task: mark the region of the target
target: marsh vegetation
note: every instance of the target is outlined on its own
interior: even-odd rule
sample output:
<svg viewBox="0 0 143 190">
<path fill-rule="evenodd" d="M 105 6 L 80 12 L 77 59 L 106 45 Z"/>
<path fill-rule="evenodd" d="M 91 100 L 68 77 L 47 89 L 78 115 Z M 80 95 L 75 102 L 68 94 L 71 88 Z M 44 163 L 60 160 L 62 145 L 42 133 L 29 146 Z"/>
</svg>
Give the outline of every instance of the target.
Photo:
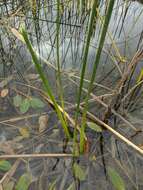
<svg viewBox="0 0 143 190">
<path fill-rule="evenodd" d="M 109 190 L 113 189 L 120 190 L 143 190 L 143 132 L 143 90 L 142 86 L 143 82 L 143 1 L 115 0 L 102 1 L 98 0 L 21 0 L 0 0 L 0 7 L 0 129 L 0 188 L 4 190 L 75 190 Z"/>
</svg>

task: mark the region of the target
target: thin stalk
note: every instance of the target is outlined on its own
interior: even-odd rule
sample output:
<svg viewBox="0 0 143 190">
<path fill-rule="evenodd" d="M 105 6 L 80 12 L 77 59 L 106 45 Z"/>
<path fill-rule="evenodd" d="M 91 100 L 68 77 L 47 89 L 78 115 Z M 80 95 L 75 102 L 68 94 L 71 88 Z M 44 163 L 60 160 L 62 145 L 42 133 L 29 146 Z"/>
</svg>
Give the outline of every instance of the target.
<svg viewBox="0 0 143 190">
<path fill-rule="evenodd" d="M 119 48 L 118 48 L 114 39 L 112 36 L 111 32 L 109 31 L 107 31 L 107 33 L 111 41 L 111 43 L 114 49 L 117 56 L 117 59 L 118 57 L 121 62 L 126 62 L 125 58 L 124 58 L 121 56 Z M 99 12 L 99 10 L 97 10 L 98 16 L 101 22 L 102 25 L 104 22 L 103 16 L 102 18 Z"/>
<path fill-rule="evenodd" d="M 110 0 L 109 3 L 106 16 L 104 22 L 102 30 L 100 39 L 98 47 L 96 56 L 93 69 L 92 75 L 90 81 L 89 88 L 88 86 L 88 91 L 85 101 L 85 105 L 82 118 L 82 122 L 80 138 L 80 152 L 83 153 L 84 149 L 85 139 L 84 141 L 86 122 L 86 116 L 88 108 L 88 102 L 92 89 L 96 74 L 97 68 L 99 64 L 100 58 L 106 35 L 109 23 L 111 17 L 114 4 L 115 0 Z"/>
<path fill-rule="evenodd" d="M 85 6 L 86 4 L 85 0 L 80 0 L 80 11 L 82 14 L 85 10 Z"/>
<path fill-rule="evenodd" d="M 68 138 L 72 137 L 70 135 L 70 134 L 69 130 L 64 119 L 57 103 L 55 98 L 53 94 L 49 83 L 45 75 L 39 62 L 36 54 L 31 44 L 31 43 L 28 38 L 27 32 L 23 29 L 22 29 L 21 33 L 23 37 L 27 47 L 31 55 L 36 68 L 38 73 L 39 73 L 41 79 L 48 95 L 53 103 L 59 119 L 60 120 L 65 133 Z"/>
<path fill-rule="evenodd" d="M 89 22 L 87 34 L 86 44 L 85 42 L 83 57 L 82 64 L 82 69 L 80 79 L 80 84 L 78 93 L 77 98 L 77 106 L 75 116 L 75 122 L 77 126 L 77 122 L 79 113 L 80 110 L 79 110 L 81 98 L 82 91 L 84 80 L 85 73 L 87 62 L 88 53 L 89 49 L 90 42 L 92 34 L 94 19 L 95 18 L 97 14 L 96 9 L 98 5 L 98 0 L 94 0 L 93 6 L 91 12 Z M 74 139 L 73 139 L 74 141 L 73 145 L 75 148 L 75 144 L 77 140 L 77 129 L 75 128 L 77 128 L 75 125 L 74 134 Z"/>
<path fill-rule="evenodd" d="M 57 0 L 57 16 L 56 21 L 57 19 L 56 26 L 56 46 L 57 62 L 57 73 L 58 87 L 59 95 L 60 95 L 61 105 L 64 112 L 64 104 L 63 91 L 62 82 L 61 75 L 60 60 L 60 53 L 59 46 L 59 42 L 60 38 L 59 40 L 60 30 L 60 0 Z M 67 124 L 65 114 L 66 113 L 62 113 L 64 114 L 64 119 L 67 126 Z"/>
<path fill-rule="evenodd" d="M 73 155 L 71 154 L 67 154 L 53 153 L 44 153 L 46 154 L 42 153 L 44 154 L 12 154 L 4 155 L 0 155 L 0 159 L 10 159 L 14 158 L 12 159 L 17 158 L 25 158 L 23 159 L 30 158 L 73 158 Z"/>
<path fill-rule="evenodd" d="M 80 10 L 80 0 L 77 0 L 77 11 L 79 14 Z"/>
</svg>

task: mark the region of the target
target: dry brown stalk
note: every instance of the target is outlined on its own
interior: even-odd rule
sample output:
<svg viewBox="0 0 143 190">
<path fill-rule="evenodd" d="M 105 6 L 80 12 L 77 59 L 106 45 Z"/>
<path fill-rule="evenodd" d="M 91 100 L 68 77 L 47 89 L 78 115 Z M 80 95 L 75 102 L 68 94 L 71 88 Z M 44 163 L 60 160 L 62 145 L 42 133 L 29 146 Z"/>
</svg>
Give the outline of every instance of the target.
<svg viewBox="0 0 143 190">
<path fill-rule="evenodd" d="M 135 150 L 142 155 L 143 155 L 143 149 L 140 148 L 132 142 L 122 135 L 107 124 L 102 121 L 91 113 L 89 112 L 87 112 L 87 116 L 93 121 L 102 127 L 107 129 L 108 130 L 115 136 L 124 142 L 129 146 L 133 148 Z M 82 106 L 81 109 L 83 109 Z"/>
<path fill-rule="evenodd" d="M 0 124 L 4 124 L 10 122 L 14 122 L 19 121 L 25 119 L 32 118 L 33 117 L 37 117 L 41 115 L 41 113 L 35 113 L 37 114 L 33 114 L 29 115 L 30 114 L 26 115 L 17 117 L 12 117 L 14 118 L 7 119 L 0 121 Z M 43 112 L 42 115 L 48 114 L 47 113 L 47 112 Z"/>
<path fill-rule="evenodd" d="M 123 74 L 123 75 L 119 83 L 115 88 L 116 91 L 117 89 L 118 94 L 119 92 L 120 94 L 123 87 L 124 83 L 127 79 L 131 72 L 133 67 L 138 64 L 138 63 L 143 57 L 143 50 L 141 51 L 137 51 L 136 53 L 129 64 L 129 65 L 127 69 Z"/>
<path fill-rule="evenodd" d="M 133 129 L 133 130 L 138 131 L 133 125 L 120 114 L 112 108 L 110 109 L 112 110 L 110 110 L 113 114 L 121 119 L 125 124 Z M 97 96 L 92 93 L 90 94 L 91 96 L 94 100 L 95 101 L 96 101 L 100 104 L 107 109 L 108 109 L 108 105 L 102 100 L 103 99 Z M 71 79 L 70 80 L 76 85 L 78 85 L 76 82 Z M 87 92 L 87 89 L 83 88 L 82 90 L 85 92 Z"/>
<path fill-rule="evenodd" d="M 25 158 L 23 159 L 30 158 L 71 158 L 74 156 L 71 154 L 67 154 L 53 153 L 44 153 L 42 154 L 18 154 L 4 155 L 0 155 L 0 159 L 5 159 L 20 158 Z"/>
<path fill-rule="evenodd" d="M 122 98 L 122 102 L 124 102 L 126 98 L 130 95 L 132 94 L 130 93 L 133 93 L 135 89 L 143 84 L 143 80 L 140 81 L 132 87 L 126 95 Z"/>
<path fill-rule="evenodd" d="M 107 121 L 109 116 L 111 113 L 111 108 L 114 108 L 115 105 L 120 104 L 119 100 L 121 99 L 119 97 L 121 93 L 124 86 L 124 84 L 128 78 L 128 76 L 129 76 L 131 72 L 133 67 L 143 58 L 143 50 L 141 51 L 137 51 L 136 53 L 129 64 L 128 67 L 123 74 L 121 79 L 117 84 L 115 87 L 114 92 L 115 93 L 111 100 L 110 101 L 110 102 L 107 109 L 104 114 L 103 119 L 103 121 L 107 122 L 105 121 Z"/>
</svg>

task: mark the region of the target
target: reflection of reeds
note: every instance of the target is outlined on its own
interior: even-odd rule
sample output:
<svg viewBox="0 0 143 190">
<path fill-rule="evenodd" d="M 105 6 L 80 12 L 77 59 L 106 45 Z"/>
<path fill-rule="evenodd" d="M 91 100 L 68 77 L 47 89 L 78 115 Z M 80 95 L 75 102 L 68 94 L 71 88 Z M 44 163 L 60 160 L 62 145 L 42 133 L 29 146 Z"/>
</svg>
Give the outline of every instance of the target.
<svg viewBox="0 0 143 190">
<path fill-rule="evenodd" d="M 45 108 L 51 110 L 47 113 L 52 123 L 48 125 L 46 130 L 35 135 L 35 127 L 28 126 L 34 135 L 25 142 L 24 139 L 24 147 L 20 148 L 11 154 L 6 152 L 5 155 L 0 155 L 0 159 L 24 158 L 31 162 L 31 158 L 57 158 L 57 161 L 52 168 L 52 172 L 58 168 L 61 170 L 61 161 L 58 167 L 56 166 L 60 158 L 78 158 L 76 165 L 79 170 L 77 174 L 73 176 L 79 180 L 77 176 L 84 172 L 79 167 L 82 162 L 79 157 L 80 154 L 88 155 L 92 160 L 92 155 L 98 156 L 91 144 L 94 143 L 95 137 L 101 137 L 107 134 L 107 130 L 113 135 L 112 139 L 104 137 L 107 143 L 104 147 L 104 139 L 100 138 L 100 146 L 96 145 L 96 149 L 100 148 L 102 161 L 106 171 L 106 158 L 104 161 L 104 148 L 110 147 L 111 142 L 112 151 L 112 155 L 126 174 L 128 178 L 132 179 L 126 172 L 127 165 L 121 165 L 115 152 L 118 152 L 119 157 L 125 156 L 123 151 L 121 154 L 116 143 L 112 141 L 115 137 L 142 155 L 143 155 L 142 145 L 135 145 L 131 139 L 143 131 L 138 126 L 134 125 L 135 121 L 131 122 L 131 112 L 138 102 L 137 108 L 142 102 L 143 68 L 139 72 L 139 76 L 135 80 L 136 70 L 143 58 L 143 52 L 140 47 L 142 39 L 141 33 L 136 52 L 135 51 L 133 56 L 123 55 L 120 46 L 123 42 L 116 42 L 116 34 L 121 35 L 121 31 L 126 30 L 126 26 L 125 22 L 131 1 L 120 1 L 110 0 L 106 1 L 94 0 L 79 0 L 67 1 L 55 0 L 53 5 L 53 0 L 43 1 L 30 0 L 28 1 L 23 1 L 20 8 L 17 0 L 10 11 L 5 0 L 3 13 L 5 18 L 0 19 L 0 23 L 6 35 L 4 37 L 0 30 L 0 51 L 2 59 L 3 69 L 3 75 L 7 74 L 6 65 L 9 60 L 9 54 L 18 53 L 14 49 L 15 39 L 19 41 L 22 34 L 26 43 L 24 46 L 29 51 L 33 61 L 41 80 L 35 80 L 33 81 L 28 78 L 27 70 L 23 73 L 23 69 L 20 70 L 21 76 L 25 79 L 26 83 L 18 82 L 15 88 L 10 87 L 10 91 L 26 95 L 22 92 L 17 90 L 17 86 L 22 90 L 28 89 L 28 92 L 37 94 L 50 106 Z M 0 124 L 16 128 L 17 122 L 30 118 L 39 117 L 41 113 L 30 115 L 28 111 L 28 114 L 6 119 L 0 121 Z M 66 179 L 72 164 L 64 161 L 65 167 L 62 183 L 59 179 L 58 189 L 64 189 L 64 187 L 70 189 L 74 186 L 68 186 Z M 109 21 L 112 26 L 111 19 L 112 12 L 117 11 L 118 14 L 118 8 L 123 8 L 122 13 L 119 13 L 120 18 L 113 33 L 111 28 L 108 30 Z M 107 54 L 106 61 L 109 57 L 109 69 L 103 74 L 96 71 L 101 62 L 102 53 Z M 110 178 L 113 177 L 112 182 L 118 189 L 120 181 L 124 190 L 122 181 L 118 174 L 110 168 Z M 131 38 L 129 36 L 142 15 L 143 11 L 141 11 L 136 18 L 125 40 L 126 45 Z M 2 89 L 15 78 L 16 74 L 12 73 L 12 77 L 4 79 L 0 84 L 0 88 Z M 66 137 L 61 143 L 62 133 L 58 128 L 58 120 L 55 121 L 56 125 L 53 124 L 56 117 L 56 113 Z M 76 66 L 76 63 L 80 64 L 81 58 L 81 73 L 77 70 L 65 70 L 69 65 Z M 44 150 L 34 148 L 39 146 L 49 151 L 55 142 L 57 144 L 52 150 L 59 153 L 40 153 Z M 18 30 L 18 26 L 20 18 L 25 19 L 25 27 L 20 34 Z M 100 132 L 95 130 L 87 125 L 87 121 L 95 126 L 100 128 Z M 91 51 L 91 47 L 95 54 L 92 60 L 88 61 Z M 10 53 L 5 48 L 5 37 L 9 41 L 8 48 Z M 93 68 L 90 72 L 89 76 L 86 76 L 89 64 Z M 42 56 L 42 51 L 46 51 L 47 57 Z M 56 76 L 49 77 L 51 70 Z M 42 83 L 45 89 L 37 88 Z M 53 87 L 50 85 L 53 81 L 57 84 Z M 89 165 L 85 173 L 90 172 Z M 139 186 L 133 182 L 135 189 Z M 48 51 L 41 47 L 44 44 Z M 47 67 L 43 67 L 42 63 L 46 63 Z M 94 162 L 96 158 L 91 162 L 95 168 Z M 54 180 L 54 186 L 48 189 L 53 189 L 56 183 Z M 75 94 L 72 98 L 70 91 Z M 9 0 L 8 3 L 13 3 L 13 0 Z M 54 134 L 55 127 L 58 133 Z M 117 77 L 112 75 L 120 73 Z M 9 175 L 8 180 L 13 180 Z M 10 20 L 15 21 L 11 25 Z M 74 167 L 77 159 L 74 159 Z M 13 65 L 17 64 L 10 60 Z M 102 75 L 99 79 L 97 74 Z M 38 164 L 34 161 L 36 168 Z M 142 0 L 137 1 L 143 4 Z M 9 172 L 2 178 L 2 181 Z M 115 180 L 114 175 L 119 179 Z M 53 118 L 49 114 L 53 113 Z M 20 71 L 16 68 L 17 73 Z M 105 1 L 105 5 L 101 4 Z M 46 29 L 42 30 L 46 25 Z M 18 38 L 14 38 L 13 34 Z M 32 149 L 34 153 L 30 153 Z M 43 114 L 46 114 L 45 109 Z M 47 162 L 45 165 L 47 169 Z M 51 59 L 52 55 L 54 60 Z M 71 152 L 70 154 L 65 152 Z M 58 179 L 56 174 L 56 180 Z"/>
<path fill-rule="evenodd" d="M 75 113 L 75 121 L 73 122 L 75 125 L 73 145 L 78 144 L 77 136 L 80 135 L 80 151 L 83 152 L 84 146 L 85 137 L 86 115 L 88 108 L 88 104 L 90 101 L 90 96 L 94 95 L 93 93 L 93 84 L 96 75 L 96 71 L 100 61 L 101 52 L 103 52 L 103 45 L 105 40 L 105 36 L 108 35 L 112 44 L 112 47 L 116 54 L 115 56 L 110 48 L 107 52 L 107 57 L 111 53 L 112 60 L 118 68 L 121 77 L 119 86 L 115 84 L 116 88 L 112 87 L 112 91 L 109 97 L 108 93 L 103 94 L 103 99 L 108 97 L 108 101 L 106 103 L 106 112 L 102 114 L 103 116 L 102 120 L 106 123 L 112 114 L 119 118 L 130 127 L 133 129 L 136 129 L 129 122 L 124 119 L 122 115 L 117 113 L 123 103 L 127 104 L 125 106 L 126 108 L 130 107 L 130 103 L 134 101 L 132 100 L 137 97 L 139 91 L 142 83 L 142 74 L 140 74 L 139 80 L 134 87 L 130 86 L 132 85 L 130 81 L 129 76 L 135 75 L 129 63 L 127 70 L 122 71 L 120 65 L 117 61 L 124 62 L 121 64 L 127 64 L 128 60 L 123 60 L 122 56 L 118 50 L 117 44 L 112 36 L 109 31 L 107 31 L 108 26 L 113 9 L 114 1 L 110 0 L 108 5 L 106 0 L 106 6 L 104 12 L 100 8 L 99 4 L 102 2 L 98 1 L 87 1 L 83 0 L 62 2 L 58 0 L 55 5 L 57 9 L 55 14 L 54 6 L 45 3 L 45 1 L 42 5 L 43 1 L 39 1 L 40 5 L 36 4 L 36 1 L 34 0 L 32 4 L 21 5 L 23 9 L 28 8 L 31 12 L 24 17 L 23 15 L 21 16 L 18 11 L 12 10 L 10 15 L 7 4 L 4 4 L 8 19 L 12 15 L 16 14 L 19 18 L 21 17 L 29 19 L 33 25 L 35 30 L 35 35 L 36 43 L 38 46 L 39 55 L 41 50 L 40 46 L 42 35 L 41 22 L 45 23 L 48 27 L 47 35 L 52 47 L 50 52 L 54 52 L 53 47 L 57 50 L 54 56 L 56 57 L 56 68 L 58 88 L 59 96 L 61 104 L 60 110 L 57 103 L 47 80 L 32 48 L 31 43 L 27 41 L 28 48 L 36 64 L 35 65 L 40 75 L 44 85 L 46 86 L 48 94 L 52 101 L 54 105 L 60 120 L 67 136 L 70 137 L 69 130 L 67 126 L 68 125 L 66 121 L 67 115 L 65 111 L 66 109 L 64 103 L 64 88 L 62 82 L 62 75 L 68 76 L 71 80 L 70 73 L 62 72 L 61 66 L 65 64 L 60 61 L 61 46 L 59 45 L 66 43 L 66 36 L 69 36 L 68 48 L 67 48 L 63 57 L 64 62 L 67 62 L 66 57 L 68 53 L 73 54 L 71 46 L 78 44 L 77 49 L 81 47 L 80 45 L 81 41 L 80 36 L 81 35 L 85 37 L 84 44 L 84 48 L 82 56 L 82 69 L 80 77 L 78 76 L 76 77 L 80 78 L 78 86 L 77 99 Z M 101 37 L 97 32 L 99 40 L 99 44 L 97 49 L 95 48 L 96 57 L 94 62 L 94 66 L 92 74 L 88 82 L 85 90 L 84 86 L 85 82 L 85 74 L 87 70 L 87 65 L 90 45 L 91 39 L 98 29 L 97 24 L 100 24 L 99 32 L 103 26 Z M 86 99 L 82 102 L 84 108 L 82 111 L 81 131 L 79 133 L 79 124 L 80 108 L 81 102 L 83 95 L 82 91 L 86 92 Z M 103 76 L 104 80 L 100 81 L 103 83 L 110 76 L 110 70 L 108 76 Z M 121 30 L 125 20 L 127 13 L 128 9 L 126 8 Z M 44 17 L 41 18 L 40 11 L 42 11 L 42 7 L 44 7 Z M 2 41 L 0 44 L 2 54 L 4 54 Z M 8 38 L 12 40 L 12 39 L 8 32 L 7 33 Z M 25 35 L 25 39 L 28 40 L 24 31 L 23 30 L 23 35 Z M 88 30 L 84 29 L 87 23 Z M 135 60 L 136 64 L 140 60 Z M 50 11 L 50 17 L 47 16 Z M 125 102 L 128 98 L 128 104 Z M 49 53 L 48 58 L 50 57 L 51 53 Z M 141 0 L 137 2 L 143 3 Z M 110 87 L 106 87 L 106 91 Z M 141 42 L 142 36 L 141 35 L 140 40 Z M 104 101 L 102 101 L 102 105 L 104 104 Z M 50 28 L 48 25 L 50 22 Z M 114 91 L 118 91 L 115 94 Z M 140 18 L 142 11 L 139 16 Z M 32 30 L 32 35 L 34 33 Z M 105 13 L 105 17 L 103 16 Z M 28 30 L 28 23 L 27 28 Z"/>
<path fill-rule="evenodd" d="M 143 4 L 143 0 L 130 0 L 132 1 L 136 1 L 142 4 Z"/>
</svg>

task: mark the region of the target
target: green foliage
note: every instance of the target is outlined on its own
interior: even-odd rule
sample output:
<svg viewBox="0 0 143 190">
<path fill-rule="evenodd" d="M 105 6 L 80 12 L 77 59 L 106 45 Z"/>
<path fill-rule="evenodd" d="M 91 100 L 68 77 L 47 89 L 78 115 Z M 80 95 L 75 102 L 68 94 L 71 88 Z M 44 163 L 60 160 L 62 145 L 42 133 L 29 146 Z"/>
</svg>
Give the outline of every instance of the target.
<svg viewBox="0 0 143 190">
<path fill-rule="evenodd" d="M 95 123 L 91 122 L 87 122 L 87 126 L 91 129 L 97 132 L 102 132 L 102 128 L 98 125 Z"/>
<path fill-rule="evenodd" d="M 30 104 L 32 108 L 43 108 L 44 107 L 44 103 L 38 98 L 34 98 L 34 96 L 31 100 L 30 98 Z"/>
<path fill-rule="evenodd" d="M 7 171 L 11 169 L 11 165 L 9 161 L 4 160 L 0 160 L 0 170 L 3 171 Z"/>
<path fill-rule="evenodd" d="M 122 179 L 115 169 L 114 169 L 110 167 L 108 169 L 108 174 L 113 185 L 116 190 L 125 190 L 126 189 L 125 186 L 123 179 Z"/>
<path fill-rule="evenodd" d="M 16 95 L 13 99 L 13 104 L 14 102 L 15 107 L 19 107 L 22 102 L 22 97 L 20 95 Z"/>
<path fill-rule="evenodd" d="M 29 110 L 30 106 L 30 102 L 28 98 L 26 98 L 21 102 L 20 107 L 20 111 L 21 113 L 25 113 Z"/>
<path fill-rule="evenodd" d="M 56 180 L 55 180 L 51 183 L 50 184 L 48 188 L 48 190 L 56 190 L 56 186 L 55 188 L 56 184 Z"/>
<path fill-rule="evenodd" d="M 67 190 L 75 190 L 75 185 L 73 181 L 68 188 Z"/>
<path fill-rule="evenodd" d="M 110 0 L 108 5 L 107 14 L 106 14 L 102 30 L 98 46 L 96 56 L 94 63 L 93 71 L 90 79 L 90 83 L 89 83 L 87 95 L 85 99 L 85 104 L 83 112 L 81 128 L 80 137 L 81 135 L 80 140 L 80 153 L 83 153 L 84 151 L 84 147 L 85 141 L 84 137 L 85 133 L 84 133 L 86 125 L 86 115 L 88 108 L 88 101 L 90 96 L 91 90 L 92 92 L 93 84 L 95 79 L 97 68 L 99 64 L 102 51 L 106 35 L 108 27 L 112 13 L 115 1 L 114 0 Z"/>
<path fill-rule="evenodd" d="M 15 188 L 15 190 L 28 190 L 29 186 L 30 185 L 32 181 L 31 176 L 32 175 L 26 173 L 22 175 L 19 179 Z"/>
<path fill-rule="evenodd" d="M 71 136 L 66 122 L 65 119 L 62 114 L 60 108 L 59 110 L 59 105 L 58 105 L 54 96 L 48 80 L 46 77 L 41 65 L 39 62 L 38 58 L 34 50 L 30 41 L 29 40 L 28 35 L 25 29 L 23 29 L 25 28 L 21 29 L 21 33 L 23 37 L 27 47 L 32 57 L 33 62 L 37 71 L 38 72 L 41 79 L 48 95 L 53 103 L 54 106 L 58 116 L 59 120 L 60 120 L 66 135 L 69 138 L 71 138 Z"/>
<path fill-rule="evenodd" d="M 26 98 L 22 98 L 22 96 L 18 95 L 17 95 L 13 98 L 13 102 L 15 107 L 19 107 L 21 113 L 26 113 L 29 109 L 31 107 L 35 109 L 38 108 L 43 108 L 45 105 L 43 101 L 42 101 L 38 98 L 34 97 Z"/>
<path fill-rule="evenodd" d="M 61 4 L 60 0 L 57 0 L 57 9 L 56 24 L 56 57 L 57 71 L 57 75 L 58 91 L 61 102 L 62 108 L 64 111 L 64 104 L 63 89 L 62 83 L 61 72 L 60 56 L 60 48 L 59 50 L 60 44 L 60 8 L 62 4 Z M 66 123 L 66 117 L 64 112 L 64 117 Z"/>
<path fill-rule="evenodd" d="M 75 162 L 73 166 L 73 169 L 75 177 L 81 181 L 84 181 L 86 178 L 86 174 L 84 170 L 82 169 L 80 165 Z"/>
<path fill-rule="evenodd" d="M 14 181 L 10 181 L 6 184 L 4 184 L 3 190 L 13 190 L 14 188 L 14 183 L 15 185 Z"/>
<path fill-rule="evenodd" d="M 96 9 L 98 6 L 98 0 L 94 0 L 93 6 L 91 11 L 90 18 L 88 26 L 88 28 L 86 42 L 84 46 L 83 58 L 82 61 L 82 69 L 80 78 L 80 82 L 77 98 L 77 107 L 75 117 L 76 123 L 77 123 L 79 111 L 79 108 L 81 99 L 82 91 L 84 80 L 85 72 L 87 64 L 88 53 L 90 45 L 90 41 L 92 36 L 93 30 L 93 25 L 95 21 L 95 19 L 97 15 Z M 76 131 L 76 127 L 75 125 L 74 136 L 74 145 L 75 147 L 76 137 L 77 139 L 76 135 L 77 137 Z M 81 138 L 83 142 L 84 140 L 83 141 L 84 136 L 84 132 L 83 131 L 79 134 L 83 136 Z"/>
</svg>

